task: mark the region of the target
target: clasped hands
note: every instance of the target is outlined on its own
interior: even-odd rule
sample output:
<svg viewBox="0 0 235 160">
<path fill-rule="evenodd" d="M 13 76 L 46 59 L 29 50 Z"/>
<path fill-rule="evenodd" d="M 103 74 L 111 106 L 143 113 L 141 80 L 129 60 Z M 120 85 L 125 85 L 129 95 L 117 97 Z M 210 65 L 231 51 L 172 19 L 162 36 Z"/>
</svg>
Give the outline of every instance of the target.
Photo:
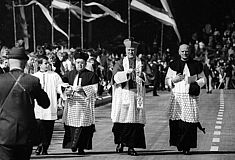
<svg viewBox="0 0 235 160">
<path fill-rule="evenodd" d="M 84 91 L 83 87 L 79 86 L 74 87 L 68 84 L 69 85 L 63 85 L 63 86 L 65 89 L 64 94 L 65 92 L 65 95 L 69 96 L 67 95 L 71 95 L 75 92 L 79 92 L 78 93 L 84 92 Z"/>
</svg>

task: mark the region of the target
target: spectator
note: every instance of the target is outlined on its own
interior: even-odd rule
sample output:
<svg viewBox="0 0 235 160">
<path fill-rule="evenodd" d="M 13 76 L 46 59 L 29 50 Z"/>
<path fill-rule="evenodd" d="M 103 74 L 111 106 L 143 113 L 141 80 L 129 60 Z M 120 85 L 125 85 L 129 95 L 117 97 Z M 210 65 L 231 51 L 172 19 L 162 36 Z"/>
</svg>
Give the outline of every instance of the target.
<svg viewBox="0 0 235 160">
<path fill-rule="evenodd" d="M 1 159 L 6 160 L 30 160 L 35 138 L 37 134 L 36 128 L 37 128 L 34 112 L 34 98 L 40 106 L 44 108 L 48 108 L 50 104 L 50 101 L 46 93 L 42 89 L 40 84 L 39 79 L 31 75 L 23 73 L 23 70 L 28 59 L 28 57 L 25 53 L 24 48 L 13 47 L 8 55 L 9 60 L 10 72 L 4 74 L 0 74 L 0 84 L 5 84 L 0 86 L 1 93 L 0 96 L 1 103 L 0 128 L 0 155 Z"/>
</svg>

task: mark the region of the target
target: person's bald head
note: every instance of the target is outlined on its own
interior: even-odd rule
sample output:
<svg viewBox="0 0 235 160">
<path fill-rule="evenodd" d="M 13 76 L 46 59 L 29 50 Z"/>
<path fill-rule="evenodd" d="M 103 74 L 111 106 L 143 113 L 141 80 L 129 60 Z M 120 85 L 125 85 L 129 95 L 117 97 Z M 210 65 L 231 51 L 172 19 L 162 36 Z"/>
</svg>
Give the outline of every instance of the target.
<svg viewBox="0 0 235 160">
<path fill-rule="evenodd" d="M 190 54 L 189 53 L 189 45 L 185 44 L 181 44 L 183 45 L 180 45 L 179 50 L 179 54 L 181 58 L 181 60 L 185 61 L 189 59 Z"/>
</svg>

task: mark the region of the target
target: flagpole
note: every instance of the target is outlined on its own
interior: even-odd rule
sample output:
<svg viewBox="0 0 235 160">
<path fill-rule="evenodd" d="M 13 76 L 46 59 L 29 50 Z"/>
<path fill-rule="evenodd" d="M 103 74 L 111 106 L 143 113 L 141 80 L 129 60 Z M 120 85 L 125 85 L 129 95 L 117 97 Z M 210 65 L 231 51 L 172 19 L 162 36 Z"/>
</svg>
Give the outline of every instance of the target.
<svg viewBox="0 0 235 160">
<path fill-rule="evenodd" d="M 128 37 L 130 40 L 131 36 L 131 32 L 130 29 L 131 31 L 130 26 L 130 0 L 128 0 Z"/>
<path fill-rule="evenodd" d="M 35 16 L 34 3 L 32 6 L 32 12 L 33 26 L 33 42 L 34 52 L 36 52 L 36 40 L 35 27 Z"/>
<path fill-rule="evenodd" d="M 54 30 L 53 26 L 54 22 L 53 13 L 53 5 L 51 8 L 51 16 L 53 20 L 51 26 L 51 31 L 52 29 L 51 34 L 51 43 L 53 47 L 54 45 Z"/>
<path fill-rule="evenodd" d="M 68 49 L 70 49 L 70 34 L 71 30 L 70 32 L 71 18 L 71 13 L 70 8 L 69 6 L 68 15 Z M 69 1 L 69 5 L 71 6 L 71 1 Z"/>
<path fill-rule="evenodd" d="M 81 49 L 83 49 L 83 0 L 81 0 Z"/>
<path fill-rule="evenodd" d="M 13 9 L 13 19 L 14 33 L 14 39 L 16 45 L 16 39 L 17 41 L 16 34 L 16 23 L 15 10 L 15 5 L 14 0 L 12 1 Z"/>
<path fill-rule="evenodd" d="M 163 39 L 164 29 L 164 25 L 165 24 L 161 23 L 161 58 L 163 55 Z"/>
</svg>

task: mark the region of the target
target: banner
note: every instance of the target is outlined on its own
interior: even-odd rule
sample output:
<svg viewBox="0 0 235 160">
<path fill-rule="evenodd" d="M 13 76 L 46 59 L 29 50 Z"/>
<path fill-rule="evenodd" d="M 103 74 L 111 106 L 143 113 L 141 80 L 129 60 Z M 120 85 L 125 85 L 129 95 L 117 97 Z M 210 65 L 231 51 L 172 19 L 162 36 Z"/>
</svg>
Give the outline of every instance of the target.
<svg viewBox="0 0 235 160">
<path fill-rule="evenodd" d="M 68 38 L 69 38 L 67 34 L 60 28 L 59 28 L 51 16 L 47 8 L 45 7 L 41 4 L 35 0 L 33 0 L 27 4 L 23 5 L 15 5 L 15 7 L 29 6 L 30 5 L 34 4 L 34 3 L 39 6 L 41 10 L 47 19 L 56 30 L 60 32 Z"/>
<path fill-rule="evenodd" d="M 164 9 L 166 9 L 164 10 L 168 12 L 169 17 L 171 17 L 172 18 L 174 23 L 173 22 L 173 27 L 175 31 L 180 42 L 181 42 L 181 37 L 179 33 L 178 29 L 176 25 L 176 23 L 174 19 L 169 6 L 167 2 L 167 0 L 161 0 L 161 2 L 163 6 Z"/>
<path fill-rule="evenodd" d="M 109 15 L 116 19 L 117 20 L 123 23 L 126 23 L 121 18 L 120 14 L 116 12 L 111 10 L 105 6 L 101 4 L 94 2 L 93 2 L 86 4 L 84 2 L 84 6 L 89 7 L 96 6 L 98 7 L 106 13 L 100 14 L 96 14 L 83 10 L 81 14 L 81 8 L 75 5 L 73 5 L 66 1 L 62 0 L 53 0 L 51 4 L 51 8 L 52 7 L 59 9 L 70 9 L 71 13 L 75 15 L 78 19 L 82 19 L 80 17 L 80 15 L 84 16 L 84 21 L 89 22 L 90 22 L 96 19 L 104 17 Z"/>
<path fill-rule="evenodd" d="M 94 2 L 90 2 L 92 3 L 84 4 L 84 6 L 97 6 L 98 7 L 106 13 L 103 14 L 108 15 L 110 15 L 111 16 L 117 20 L 123 23 L 127 23 L 127 22 L 122 20 L 120 14 L 116 12 L 111 10 L 105 6 L 101 4 Z"/>
<path fill-rule="evenodd" d="M 52 7 L 59 9 L 66 9 L 70 8 L 70 3 L 66 1 L 60 0 L 53 0 L 51 4 L 51 8 Z"/>
<path fill-rule="evenodd" d="M 131 5 L 132 8 L 135 9 L 146 12 L 147 13 L 156 18 L 161 22 L 166 25 L 171 26 L 173 27 L 175 31 L 177 36 L 178 36 L 179 41 L 181 41 L 181 38 L 178 31 L 175 21 L 171 15 L 170 17 L 167 11 L 163 11 L 160 9 L 155 7 L 148 4 L 142 0 L 132 0 Z M 166 4 L 165 2 L 163 6 Z"/>
</svg>

